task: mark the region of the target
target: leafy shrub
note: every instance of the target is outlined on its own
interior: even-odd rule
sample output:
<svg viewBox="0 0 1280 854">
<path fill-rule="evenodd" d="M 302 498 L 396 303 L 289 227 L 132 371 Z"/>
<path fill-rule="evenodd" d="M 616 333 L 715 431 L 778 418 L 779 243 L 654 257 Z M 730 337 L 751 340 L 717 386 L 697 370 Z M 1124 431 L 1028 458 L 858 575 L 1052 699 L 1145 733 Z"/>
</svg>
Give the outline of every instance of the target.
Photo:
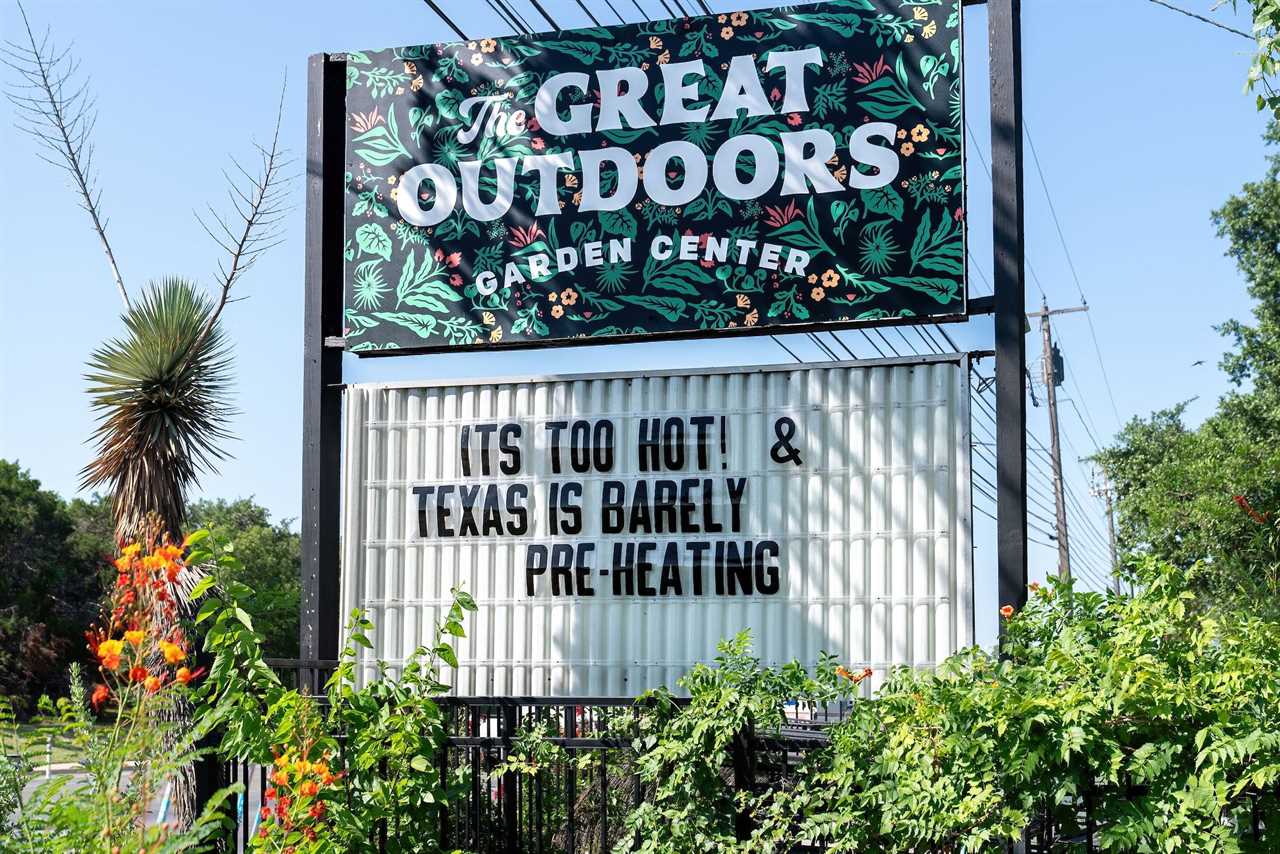
<svg viewBox="0 0 1280 854">
<path fill-rule="evenodd" d="M 388 678 L 386 663 L 376 663 L 377 677 L 362 686 L 356 676 L 356 649 L 371 646 L 367 633 L 373 625 L 358 612 L 353 614 L 337 670 L 328 683 L 323 708 L 307 695 L 285 688 L 262 658 L 261 640 L 240 601 L 252 592 L 234 581 L 215 588 L 213 574 L 194 593 L 207 597 L 195 621 L 205 627 L 205 648 L 215 659 L 200 698 L 200 720 L 222 731 L 220 752 L 225 758 L 274 766 L 252 850 L 306 854 L 368 850 L 379 833 L 386 833 L 388 852 L 438 852 L 439 809 L 461 790 L 444 782 L 436 760 L 445 736 L 443 712 L 434 699 L 449 690 L 438 675 L 442 665 L 458 665 L 451 638 L 466 636 L 462 624 L 465 613 L 477 609 L 472 597 L 458 589 L 446 618 L 437 626 L 432 646 L 419 648 L 400 667 L 396 679 Z M 237 556 L 217 548 L 209 537 L 191 559 L 218 566 L 227 578 L 241 573 Z"/>
<path fill-rule="evenodd" d="M 1070 830 L 1086 800 L 1092 805 L 1102 851 L 1244 851 L 1254 800 L 1269 831 L 1253 850 L 1275 850 L 1280 814 L 1274 794 L 1280 777 L 1280 623 L 1250 613 L 1209 611 L 1193 594 L 1196 572 L 1147 561 L 1137 574 L 1141 592 L 1133 598 L 1077 592 L 1064 583 L 1036 591 L 1028 608 L 1007 620 L 1003 657 L 975 649 L 960 652 L 931 672 L 903 668 L 891 674 L 874 699 L 855 701 L 847 718 L 829 729 L 830 744 L 809 754 L 802 770 L 780 789 L 732 794 L 725 778 L 726 747 L 738 727 L 777 726 L 782 698 L 794 696 L 814 701 L 839 693 L 831 676 L 809 680 L 792 665 L 779 671 L 753 671 L 742 640 L 727 648 L 718 668 L 698 668 L 684 683 L 692 695 L 689 705 L 639 743 L 646 778 L 656 783 L 655 798 L 631 816 L 643 851 L 774 851 L 802 842 L 827 844 L 835 852 L 981 851 L 1018 837 L 1039 811 L 1050 811 L 1057 825 Z M 751 817 L 752 825 L 734 824 L 735 813 Z"/>
</svg>

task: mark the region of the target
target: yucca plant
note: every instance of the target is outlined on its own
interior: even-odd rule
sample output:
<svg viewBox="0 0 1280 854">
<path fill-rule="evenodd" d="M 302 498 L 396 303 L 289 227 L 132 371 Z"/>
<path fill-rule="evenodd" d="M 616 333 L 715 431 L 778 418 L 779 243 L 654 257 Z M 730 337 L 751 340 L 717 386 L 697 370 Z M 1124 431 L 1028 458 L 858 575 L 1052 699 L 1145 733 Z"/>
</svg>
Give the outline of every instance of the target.
<svg viewBox="0 0 1280 854">
<path fill-rule="evenodd" d="M 193 283 L 181 278 L 167 278 L 151 283 L 123 316 L 128 335 L 108 341 L 90 356 L 86 378 L 99 423 L 92 437 L 97 446 L 95 458 L 81 471 L 85 488 L 108 487 L 112 495 L 117 539 L 124 541 L 140 536 L 150 514 L 174 540 L 180 540 L 185 514 L 185 496 L 201 473 L 210 472 L 226 454 L 220 444 L 230 438 L 231 354 L 219 323 L 208 325 L 215 309 L 214 301 Z"/>
</svg>

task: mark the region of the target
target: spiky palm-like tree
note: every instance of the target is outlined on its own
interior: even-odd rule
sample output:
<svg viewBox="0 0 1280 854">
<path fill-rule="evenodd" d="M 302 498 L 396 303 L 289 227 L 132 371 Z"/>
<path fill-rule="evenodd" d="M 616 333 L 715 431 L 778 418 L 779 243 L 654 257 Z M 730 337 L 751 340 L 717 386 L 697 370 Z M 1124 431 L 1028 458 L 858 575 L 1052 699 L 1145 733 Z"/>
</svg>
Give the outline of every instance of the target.
<svg viewBox="0 0 1280 854">
<path fill-rule="evenodd" d="M 150 284 L 122 317 L 128 334 L 108 341 L 90 356 L 86 378 L 99 423 L 92 438 L 96 446 L 96 457 L 81 471 L 84 487 L 108 487 L 112 493 L 117 538 L 122 541 L 140 538 L 145 528 L 158 523 L 164 533 L 181 540 L 188 489 L 226 455 L 221 445 L 230 438 L 231 351 L 214 316 L 217 304 L 195 284 L 182 278 L 166 278 Z"/>
</svg>

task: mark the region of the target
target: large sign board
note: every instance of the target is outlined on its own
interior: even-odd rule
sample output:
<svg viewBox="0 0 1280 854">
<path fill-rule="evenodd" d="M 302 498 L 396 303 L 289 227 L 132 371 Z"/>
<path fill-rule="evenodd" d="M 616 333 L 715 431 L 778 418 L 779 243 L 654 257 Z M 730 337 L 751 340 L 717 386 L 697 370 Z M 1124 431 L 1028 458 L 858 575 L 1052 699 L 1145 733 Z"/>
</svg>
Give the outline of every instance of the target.
<svg viewBox="0 0 1280 854">
<path fill-rule="evenodd" d="M 343 607 L 365 609 L 376 626 L 364 663 L 371 678 L 375 658 L 396 664 L 429 639 L 459 585 L 480 604 L 458 646 L 459 668 L 445 675 L 459 693 L 484 695 L 627 696 L 674 681 L 696 662 L 712 660 L 717 642 L 749 627 L 764 662 L 814 661 L 825 649 L 852 668 L 872 667 L 879 678 L 893 665 L 930 666 L 973 640 L 967 364 L 940 359 L 555 378 L 412 386 L 356 385 L 346 387 Z"/>
<path fill-rule="evenodd" d="M 900 320 L 957 318 L 966 311 L 960 9 L 958 0 L 831 0 L 819 4 L 347 54 L 346 339 L 348 350 L 365 353 L 619 341 L 642 337 L 770 332 Z"/>
</svg>

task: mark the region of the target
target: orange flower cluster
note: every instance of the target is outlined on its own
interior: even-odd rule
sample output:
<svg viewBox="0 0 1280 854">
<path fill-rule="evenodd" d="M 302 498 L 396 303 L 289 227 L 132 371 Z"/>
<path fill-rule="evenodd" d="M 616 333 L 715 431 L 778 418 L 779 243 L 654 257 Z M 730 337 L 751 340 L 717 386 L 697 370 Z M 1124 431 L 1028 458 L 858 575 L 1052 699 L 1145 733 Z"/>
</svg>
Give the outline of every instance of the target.
<svg viewBox="0 0 1280 854">
<path fill-rule="evenodd" d="M 838 677 L 845 679 L 856 685 L 864 681 L 873 674 L 872 668 L 868 667 L 857 673 L 854 673 L 842 665 L 836 667 L 835 672 Z"/>
<path fill-rule="evenodd" d="M 156 694 L 168 685 L 186 686 L 203 674 L 204 668 L 193 670 L 184 664 L 189 654 L 189 645 L 180 629 L 175 627 L 177 620 L 174 586 L 185 567 L 183 558 L 186 544 L 178 546 L 165 542 L 145 551 L 139 542 L 126 546 L 113 564 L 118 576 L 112 591 L 105 626 L 86 633 L 89 649 L 98 662 L 103 681 L 94 687 L 91 697 L 92 706 L 98 710 L 116 693 L 135 691 L 145 695 Z"/>
<path fill-rule="evenodd" d="M 260 811 L 261 824 L 256 835 L 259 843 L 266 843 L 274 837 L 295 838 L 297 833 L 308 842 L 315 842 L 326 828 L 329 807 L 323 796 L 344 774 L 331 772 L 327 751 L 316 762 L 306 758 L 312 753 L 312 746 L 309 742 L 299 749 L 290 748 L 275 756 L 273 770 L 268 779 L 270 784 L 263 793 L 264 804 Z"/>
</svg>

